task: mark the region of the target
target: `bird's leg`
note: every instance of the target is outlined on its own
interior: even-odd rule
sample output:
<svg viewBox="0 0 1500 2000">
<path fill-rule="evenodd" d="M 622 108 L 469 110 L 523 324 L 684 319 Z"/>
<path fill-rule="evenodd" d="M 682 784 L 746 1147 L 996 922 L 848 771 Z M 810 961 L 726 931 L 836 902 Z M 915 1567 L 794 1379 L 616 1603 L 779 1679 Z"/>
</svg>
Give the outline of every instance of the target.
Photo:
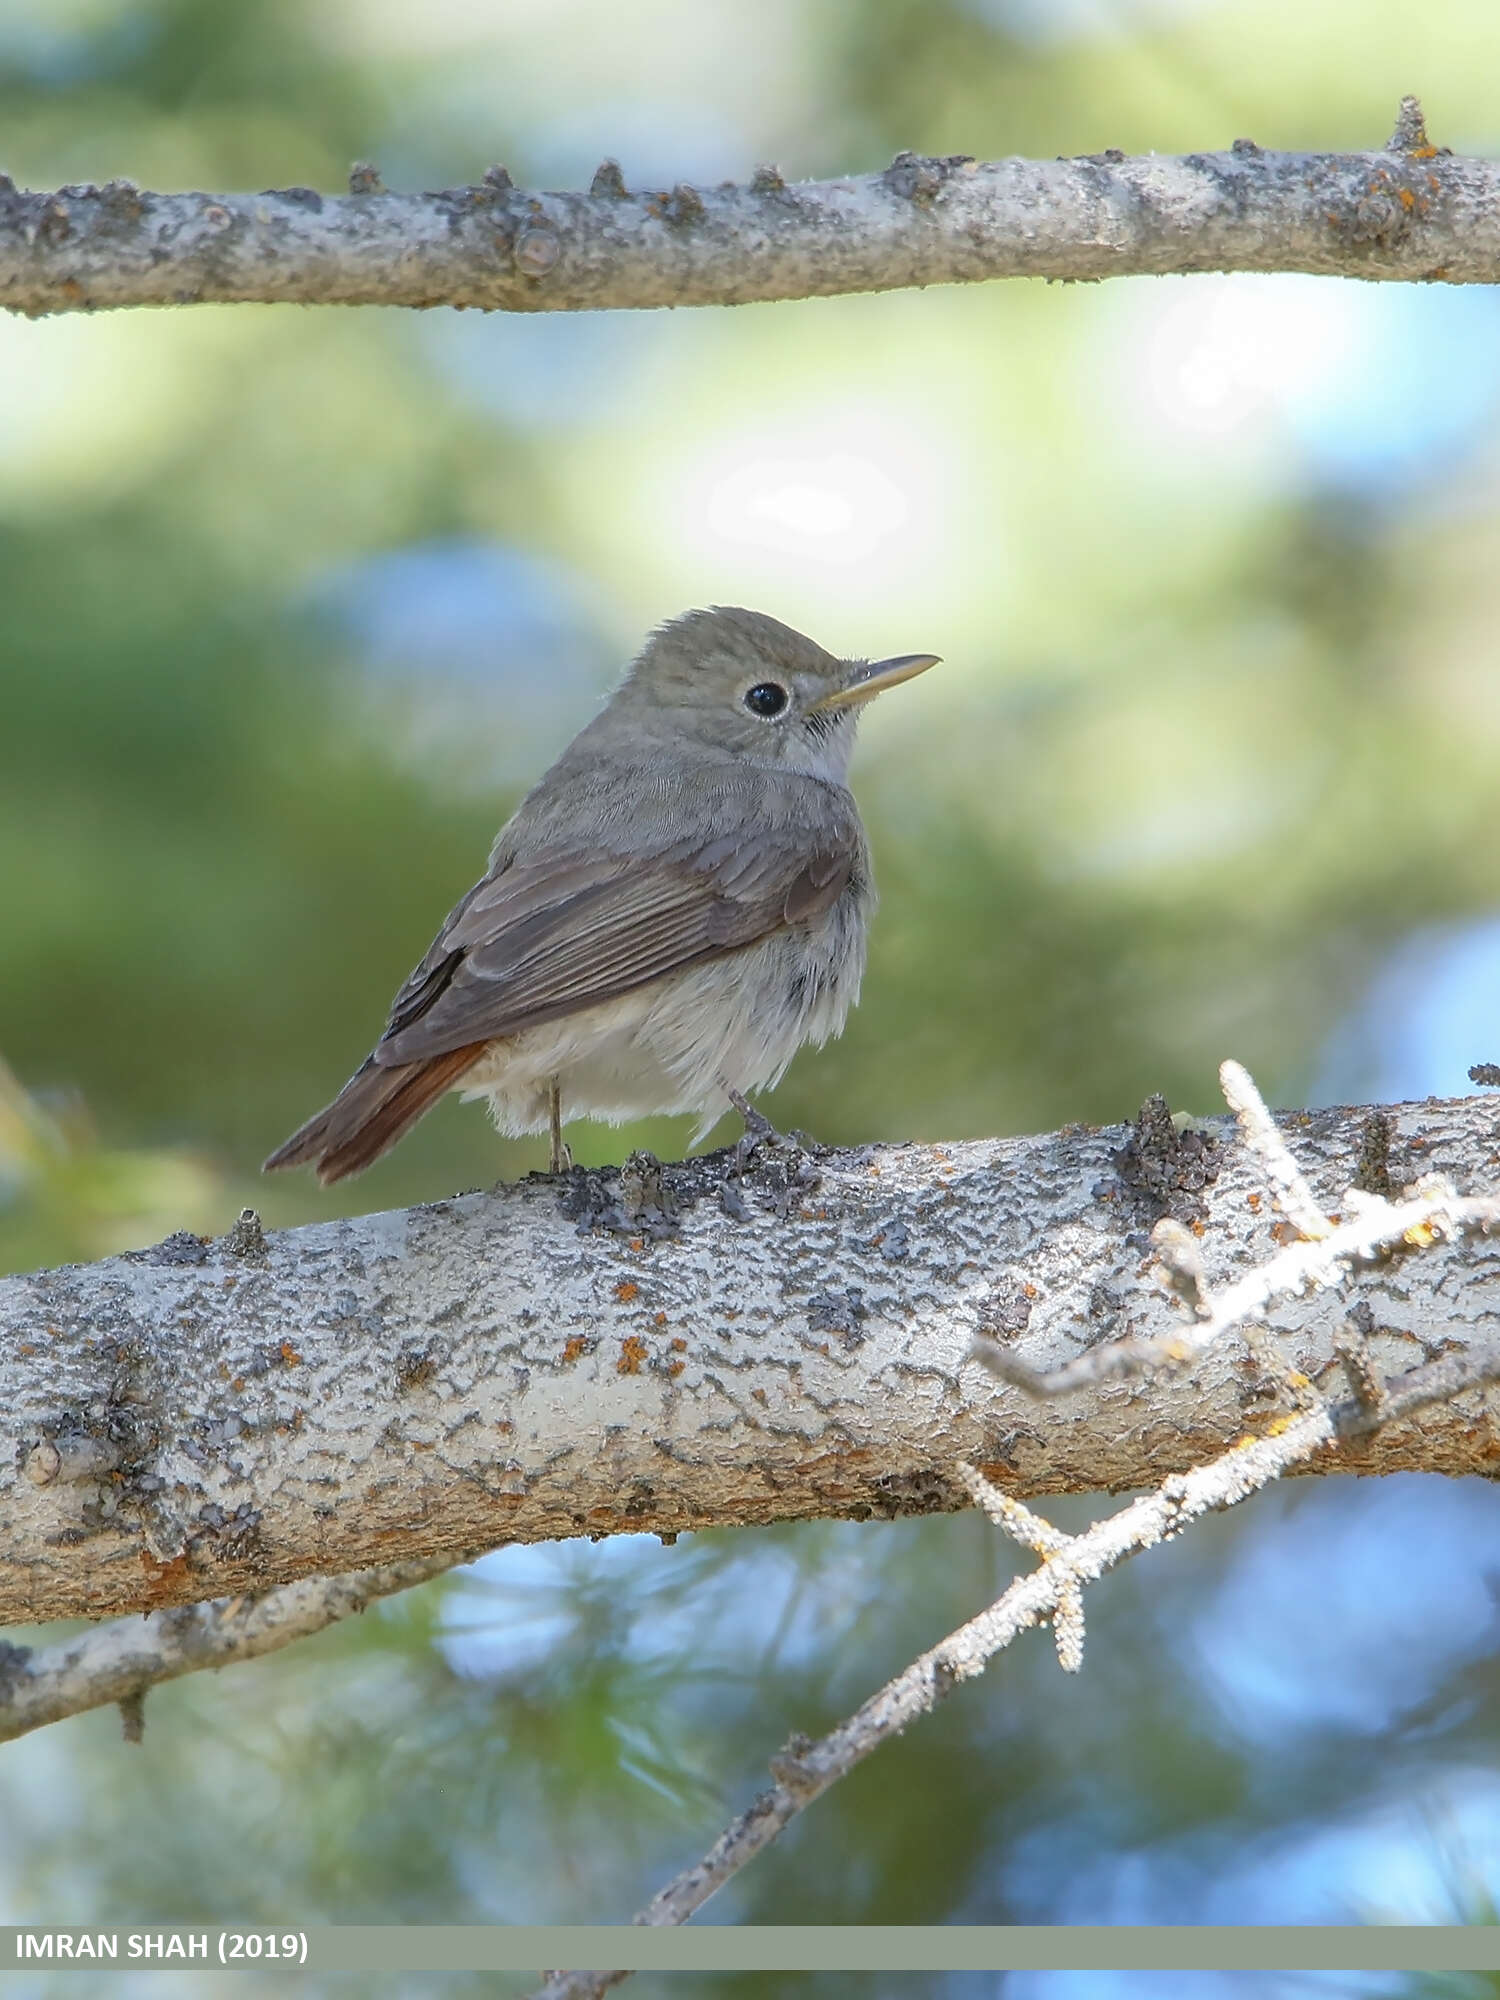
<svg viewBox="0 0 1500 2000">
<path fill-rule="evenodd" d="M 549 1084 L 550 1172 L 555 1175 L 566 1172 L 572 1168 L 572 1154 L 562 1138 L 560 1079 L 554 1075 Z"/>
<path fill-rule="evenodd" d="M 797 1141 L 781 1133 L 762 1112 L 751 1105 L 744 1094 L 731 1086 L 725 1085 L 726 1094 L 732 1107 L 743 1120 L 745 1131 L 736 1148 L 736 1171 L 742 1175 L 749 1160 L 762 1145 L 793 1147 Z"/>
</svg>

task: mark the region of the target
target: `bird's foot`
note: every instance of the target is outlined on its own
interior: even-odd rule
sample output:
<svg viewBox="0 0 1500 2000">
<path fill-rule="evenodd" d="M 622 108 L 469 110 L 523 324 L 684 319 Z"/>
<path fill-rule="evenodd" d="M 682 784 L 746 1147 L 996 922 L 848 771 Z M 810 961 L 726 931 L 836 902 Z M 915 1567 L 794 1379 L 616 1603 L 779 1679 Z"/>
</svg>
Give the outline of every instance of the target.
<svg viewBox="0 0 1500 2000">
<path fill-rule="evenodd" d="M 741 1177 L 756 1152 L 763 1148 L 799 1150 L 803 1147 L 801 1135 L 783 1133 L 738 1090 L 728 1089 L 727 1094 L 732 1107 L 741 1116 L 745 1130 L 735 1149 L 735 1171 Z"/>
<path fill-rule="evenodd" d="M 552 1144 L 550 1154 L 549 1173 L 554 1176 L 570 1173 L 574 1164 L 571 1150 L 565 1141 L 555 1137 Z"/>
</svg>

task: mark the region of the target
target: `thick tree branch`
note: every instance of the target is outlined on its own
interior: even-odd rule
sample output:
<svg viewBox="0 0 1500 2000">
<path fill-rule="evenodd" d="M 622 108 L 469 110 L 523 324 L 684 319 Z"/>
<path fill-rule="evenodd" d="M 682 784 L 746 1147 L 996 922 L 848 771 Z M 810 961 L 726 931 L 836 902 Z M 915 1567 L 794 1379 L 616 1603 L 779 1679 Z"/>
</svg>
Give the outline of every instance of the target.
<svg viewBox="0 0 1500 2000">
<path fill-rule="evenodd" d="M 763 1152 L 742 1184 L 726 1157 L 519 1185 L 414 1210 L 263 1236 L 251 1217 L 211 1245 L 189 1236 L 101 1264 L 0 1281 L 0 1620 L 140 1611 L 400 1562 L 454 1561 L 501 1542 L 821 1516 L 915 1513 L 965 1504 L 953 1465 L 970 1460 L 1014 1495 L 1151 1486 L 1224 1450 L 1285 1384 L 1237 1339 L 1199 1353 L 1192 1370 L 1091 1380 L 1069 1397 L 1038 1403 L 970 1361 L 981 1328 L 1041 1375 L 1110 1340 L 1192 1339 L 1178 1304 L 1151 1281 L 1163 1217 L 1198 1238 L 1206 1283 L 1220 1291 L 1264 1263 L 1289 1228 L 1266 1197 L 1263 1162 L 1228 1118 L 1179 1133 L 1158 1100 L 1134 1128 L 1072 1128 L 1044 1138 L 810 1155 Z M 1335 1210 L 1357 1175 L 1399 1189 L 1430 1171 L 1479 1189 L 1493 1180 L 1493 1102 L 1473 1099 L 1372 1112 L 1334 1109 L 1284 1118 L 1317 1208 Z M 1370 1369 L 1388 1373 L 1491 1336 L 1500 1247 L 1483 1234 L 1409 1255 L 1400 1246 L 1355 1261 Z M 1491 1408 L 1477 1396 L 1325 1452 L 1326 1469 L 1492 1471 L 1499 1452 Z M 1343 1381 L 1349 1298 L 1268 1299 L 1264 1323 L 1313 1382 Z"/>
<path fill-rule="evenodd" d="M 480 185 L 415 196 L 386 193 L 373 168 L 356 167 L 347 196 L 295 188 L 255 194 L 147 193 L 123 182 L 26 193 L 0 176 L 0 304 L 27 315 L 114 307 L 236 301 L 467 307 L 535 311 L 748 303 L 1020 276 L 1066 279 L 1209 271 L 1298 271 L 1376 279 L 1500 282 L 1500 163 L 1453 156 L 1429 144 L 1414 100 L 1407 100 L 1393 138 L 1382 152 L 1331 155 L 1267 152 L 1242 139 L 1228 152 L 1131 159 L 1117 153 L 1054 161 L 929 159 L 902 153 L 884 173 L 793 184 L 762 168 L 748 185 L 627 191 L 615 164 L 606 161 L 588 192 L 525 192 L 495 167 Z"/>
</svg>

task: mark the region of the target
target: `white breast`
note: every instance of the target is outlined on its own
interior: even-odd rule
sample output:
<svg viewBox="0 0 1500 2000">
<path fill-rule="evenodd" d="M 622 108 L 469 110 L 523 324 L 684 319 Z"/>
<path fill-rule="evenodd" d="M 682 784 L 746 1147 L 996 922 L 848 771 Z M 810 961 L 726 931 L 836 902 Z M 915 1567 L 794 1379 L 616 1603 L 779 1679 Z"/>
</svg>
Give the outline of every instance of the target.
<svg viewBox="0 0 1500 2000">
<path fill-rule="evenodd" d="M 621 997 L 493 1043 L 461 1083 L 464 1098 L 487 1097 L 497 1128 L 512 1137 L 547 1130 L 549 1080 L 560 1077 L 563 1120 L 586 1117 L 614 1124 L 655 1114 L 700 1113 L 700 1138 L 727 1109 L 726 1086 L 748 1093 L 774 1085 L 804 1042 L 819 1045 L 839 1033 L 859 991 L 865 960 L 865 930 L 874 895 L 866 879 L 853 883 L 820 925 L 784 930 L 753 946 L 659 980 Z"/>
</svg>

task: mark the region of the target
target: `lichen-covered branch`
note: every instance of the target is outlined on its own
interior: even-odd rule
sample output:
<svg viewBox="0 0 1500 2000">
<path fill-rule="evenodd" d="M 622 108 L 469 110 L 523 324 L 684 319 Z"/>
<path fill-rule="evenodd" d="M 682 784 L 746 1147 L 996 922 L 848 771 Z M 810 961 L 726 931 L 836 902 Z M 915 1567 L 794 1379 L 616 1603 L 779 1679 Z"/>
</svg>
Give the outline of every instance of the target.
<svg viewBox="0 0 1500 2000">
<path fill-rule="evenodd" d="M 1299 271 L 1367 278 L 1489 283 L 1500 281 L 1500 162 L 1456 157 L 1429 144 L 1415 101 L 1407 100 L 1391 141 L 1377 153 L 1276 153 L 1239 139 L 1229 151 L 1131 158 L 1115 152 L 1062 160 L 924 158 L 902 153 L 885 172 L 794 184 L 764 167 L 746 185 L 628 189 L 616 164 L 606 161 L 587 192 L 519 190 L 503 168 L 492 168 L 479 185 L 426 194 L 387 193 L 372 167 L 355 168 L 347 195 L 295 188 L 253 194 L 149 193 L 123 182 L 29 192 L 0 177 L 0 304 L 23 314 L 219 301 L 452 306 L 531 311 L 735 304 L 1022 276 L 1071 280 L 1195 271 Z"/>
<path fill-rule="evenodd" d="M 262 1236 L 251 1216 L 211 1243 L 187 1236 L 100 1264 L 0 1280 L 0 1622 L 141 1611 L 405 1562 L 453 1561 L 508 1541 L 953 1508 L 968 1500 L 952 1466 L 966 1459 L 1014 1495 L 1148 1487 L 1222 1452 L 1285 1387 L 1239 1339 L 1216 1341 L 1187 1370 L 1092 1380 L 1068 1397 L 1038 1402 L 970 1359 L 980 1328 L 1040 1377 L 1109 1342 L 1193 1339 L 1182 1305 L 1154 1282 L 1156 1224 L 1173 1220 L 1200 1243 L 1205 1283 L 1220 1301 L 1265 1263 L 1289 1227 L 1267 1197 L 1265 1165 L 1227 1117 L 1179 1131 L 1157 1100 L 1133 1128 L 1072 1128 L 1040 1138 L 816 1153 L 762 1150 L 741 1182 L 729 1157 L 524 1184 L 412 1210 Z M 1344 1380 L 1351 1306 L 1367 1319 L 1365 1368 L 1388 1374 L 1493 1339 L 1500 1243 L 1482 1232 L 1411 1255 L 1399 1241 L 1362 1262 L 1353 1288 L 1264 1301 L 1264 1326 L 1316 1387 Z M 1395 1191 L 1437 1172 L 1462 1189 L 1493 1182 L 1493 1100 L 1479 1098 L 1368 1111 L 1337 1109 L 1282 1116 L 1315 1204 L 1336 1211 L 1352 1179 L 1382 1175 Z M 1499 1453 L 1492 1404 L 1478 1394 L 1328 1449 L 1320 1468 L 1492 1471 Z"/>
</svg>

